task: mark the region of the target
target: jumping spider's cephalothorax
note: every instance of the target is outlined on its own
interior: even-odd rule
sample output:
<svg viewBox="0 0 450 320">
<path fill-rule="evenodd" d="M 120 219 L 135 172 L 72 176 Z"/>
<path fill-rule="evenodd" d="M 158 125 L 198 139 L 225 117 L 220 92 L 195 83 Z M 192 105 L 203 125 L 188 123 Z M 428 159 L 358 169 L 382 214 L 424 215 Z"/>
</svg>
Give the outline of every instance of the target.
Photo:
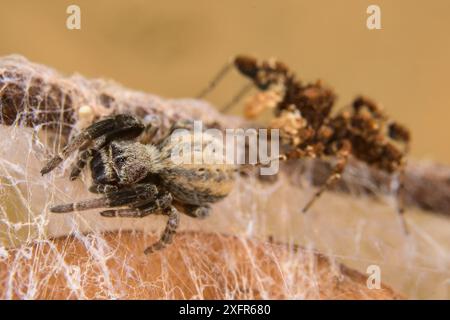
<svg viewBox="0 0 450 320">
<path fill-rule="evenodd" d="M 389 120 L 380 107 L 373 101 L 365 97 L 359 97 L 354 100 L 350 111 L 332 112 L 336 97 L 333 91 L 325 86 L 319 81 L 304 85 L 286 65 L 275 60 L 260 61 L 252 57 L 244 56 L 237 56 L 231 64 L 227 65 L 200 95 L 202 97 L 215 87 L 218 82 L 232 66 L 249 79 L 259 92 L 249 98 L 244 108 L 245 115 L 249 118 L 256 117 L 265 110 L 274 109 L 274 117 L 268 126 L 280 129 L 281 143 L 288 159 L 308 157 L 319 158 L 327 156 L 338 159 L 332 173 L 303 209 L 305 213 L 327 188 L 340 179 L 348 161 L 350 155 L 372 166 L 391 174 L 396 172 L 400 173 L 400 185 L 398 190 L 399 194 L 403 187 L 403 175 L 405 164 L 405 157 L 409 148 L 410 134 L 408 129 L 397 123 Z M 243 90 L 224 109 L 228 109 L 242 97 Z M 403 204 L 399 202 L 399 210 L 405 231 L 406 227 L 403 217 Z M 403 144 L 404 148 L 399 148 L 398 144 Z"/>
<path fill-rule="evenodd" d="M 92 175 L 93 185 L 89 188 L 90 192 L 102 194 L 103 197 L 79 202 L 54 206 L 50 210 L 55 213 L 64 213 L 106 207 L 116 208 L 99 212 L 103 217 L 131 217 L 140 218 L 153 214 L 162 214 L 168 216 L 168 222 L 159 241 L 146 249 L 145 254 L 162 248 L 171 241 L 179 223 L 179 210 L 192 217 L 205 218 L 210 212 L 209 204 L 224 198 L 231 190 L 236 170 L 234 166 L 211 162 L 201 162 L 180 163 L 172 161 L 172 151 L 183 143 L 214 143 L 215 138 L 205 132 L 202 136 L 202 141 L 198 141 L 192 130 L 192 124 L 187 122 L 178 122 L 171 129 L 167 135 L 154 144 L 143 144 L 140 139 L 147 133 L 155 134 L 157 130 L 145 126 L 136 117 L 125 114 L 119 114 L 99 121 L 86 128 L 63 149 L 62 153 L 49 161 L 41 171 L 42 175 L 50 172 L 72 153 L 79 149 L 78 159 L 71 171 L 70 179 L 74 181 L 89 162 Z M 175 140 L 173 133 L 178 128 L 186 129 L 187 135 L 178 135 Z"/>
</svg>

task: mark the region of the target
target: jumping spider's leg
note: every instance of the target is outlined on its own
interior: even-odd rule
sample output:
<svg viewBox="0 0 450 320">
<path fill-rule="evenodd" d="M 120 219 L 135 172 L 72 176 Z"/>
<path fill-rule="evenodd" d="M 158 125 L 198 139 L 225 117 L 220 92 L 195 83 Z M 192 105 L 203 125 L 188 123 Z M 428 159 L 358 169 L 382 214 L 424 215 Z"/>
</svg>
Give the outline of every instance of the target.
<svg viewBox="0 0 450 320">
<path fill-rule="evenodd" d="M 328 177 L 326 181 L 308 202 L 301 212 L 306 213 L 307 211 L 322 194 L 326 190 L 342 177 L 342 174 L 347 164 L 350 153 L 351 147 L 350 142 L 343 140 L 342 145 L 337 154 L 337 162 L 333 170 L 332 174 Z"/>
<path fill-rule="evenodd" d="M 69 143 L 62 151 L 61 155 L 56 156 L 47 163 L 41 171 L 42 176 L 43 175 L 51 171 L 55 168 L 74 151 L 98 138 L 103 135 L 108 134 L 110 138 L 117 136 L 124 138 L 133 138 L 138 136 L 144 128 L 144 125 L 136 118 L 130 115 L 124 114 L 120 114 L 115 116 L 99 121 L 86 128 Z"/>
<path fill-rule="evenodd" d="M 158 212 L 167 208 L 171 205 L 173 199 L 170 193 L 163 193 L 162 195 L 158 196 L 156 200 L 155 199 L 151 199 L 142 202 L 137 205 L 133 205 L 129 208 L 106 210 L 99 213 L 104 217 L 120 217 L 139 218 L 147 216 L 154 213 Z"/>
<path fill-rule="evenodd" d="M 82 211 L 96 208 L 105 207 L 109 206 L 109 202 L 107 198 L 105 197 L 103 198 L 93 199 L 81 201 L 76 203 L 62 204 L 51 207 L 50 210 L 53 213 L 67 213 L 75 211 Z"/>
<path fill-rule="evenodd" d="M 103 194 L 108 193 L 115 192 L 119 190 L 119 188 L 117 185 L 101 184 L 94 184 L 90 186 L 88 190 L 92 193 Z"/>
<path fill-rule="evenodd" d="M 168 244 L 170 244 L 179 224 L 179 217 L 180 215 L 178 211 L 172 204 L 172 196 L 167 192 L 153 202 L 150 202 L 146 205 L 136 208 L 109 210 L 104 211 L 99 214 L 105 217 L 122 217 L 141 218 L 149 215 L 153 213 L 160 212 L 164 215 L 168 215 L 168 221 L 165 229 L 159 241 L 145 249 L 144 253 L 149 254 L 163 248 Z"/>
<path fill-rule="evenodd" d="M 172 124 L 172 125 L 164 134 L 159 141 L 154 143 L 160 144 L 162 147 L 162 144 L 171 143 L 171 137 L 174 132 L 175 131 L 179 129 L 184 129 L 189 131 L 194 130 L 194 121 L 185 119 L 186 120 L 179 120 Z"/>
<path fill-rule="evenodd" d="M 206 205 L 202 206 L 190 205 L 183 205 L 184 213 L 189 216 L 195 218 L 203 219 L 210 215 L 211 210 L 210 206 Z"/>
<path fill-rule="evenodd" d="M 69 180 L 70 179 L 72 181 L 76 179 L 77 179 L 81 172 L 88 162 L 88 161 L 92 156 L 92 149 L 88 149 L 80 153 L 76 162 L 75 163 L 72 167 Z"/>
<path fill-rule="evenodd" d="M 98 151 L 105 146 L 108 141 L 108 135 L 104 135 L 97 139 L 96 138 L 95 144 L 93 147 L 83 151 L 78 155 L 78 159 L 77 160 L 72 167 L 70 175 L 70 180 L 72 181 L 76 179 L 80 174 L 84 167 L 85 167 L 89 160 L 94 154 L 94 153 Z"/>
<path fill-rule="evenodd" d="M 105 210 L 100 212 L 100 215 L 104 217 L 111 218 L 119 217 L 122 218 L 142 218 L 147 216 L 153 213 L 151 210 L 141 210 L 137 208 L 125 208 L 123 209 L 119 209 Z"/>
<path fill-rule="evenodd" d="M 194 127 L 194 122 L 191 120 L 178 120 L 172 125 L 169 131 L 170 135 L 174 131 L 178 129 L 183 129 L 192 130 Z"/>
<path fill-rule="evenodd" d="M 153 142 L 154 138 L 156 135 L 161 126 L 161 120 L 158 116 L 154 115 L 147 115 L 144 119 L 143 121 L 145 125 L 143 132 L 140 137 L 139 141 L 143 144 L 148 144 L 152 142 Z"/>
<path fill-rule="evenodd" d="M 76 211 L 81 211 L 104 207 L 114 207 L 126 205 L 139 205 L 154 200 L 158 192 L 158 190 L 156 186 L 152 184 L 141 184 L 133 187 L 124 188 L 117 191 L 105 194 L 105 197 L 86 200 L 75 203 L 63 204 L 52 207 L 50 211 L 54 213 L 66 213 Z"/>
<path fill-rule="evenodd" d="M 175 234 L 179 224 L 180 215 L 178 211 L 175 207 L 171 205 L 163 211 L 163 214 L 168 216 L 168 221 L 165 229 L 159 241 L 158 241 L 149 247 L 146 248 L 144 252 L 146 254 L 150 254 L 158 250 L 163 249 L 166 245 L 171 243 L 174 234 Z"/>
</svg>

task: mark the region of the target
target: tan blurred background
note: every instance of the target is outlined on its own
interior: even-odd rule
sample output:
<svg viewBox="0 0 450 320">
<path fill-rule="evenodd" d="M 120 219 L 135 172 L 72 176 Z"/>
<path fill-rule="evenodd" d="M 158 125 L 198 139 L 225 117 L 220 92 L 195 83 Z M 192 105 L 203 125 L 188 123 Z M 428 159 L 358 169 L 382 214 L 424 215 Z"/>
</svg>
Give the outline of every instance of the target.
<svg viewBox="0 0 450 320">
<path fill-rule="evenodd" d="M 450 137 L 448 79 L 450 72 L 450 4 L 449 0 L 415 1 L 349 0 L 345 1 L 256 1 L 210 1 L 206 0 L 186 1 L 167 0 L 163 1 L 2 1 L 0 25 L 0 56 L 15 53 L 24 55 L 31 60 L 49 65 L 67 74 L 78 72 L 89 77 L 104 77 L 111 78 L 129 87 L 169 97 L 187 97 L 197 94 L 229 58 L 238 53 L 249 53 L 261 57 L 276 57 L 290 65 L 302 79 L 310 81 L 320 78 L 335 88 L 339 96 L 339 106 L 348 103 L 356 94 L 364 93 L 382 102 L 392 116 L 409 126 L 413 133 L 412 153 L 414 157 L 450 164 L 450 149 L 447 141 Z M 221 106 L 245 81 L 240 77 L 233 74 L 209 99 Z M 382 14 L 382 30 L 371 31 L 366 28 L 367 8 L 370 3 L 380 5 Z M 67 17 L 66 9 L 71 3 L 81 6 L 81 30 L 68 30 L 65 25 Z M 231 111 L 239 114 L 239 106 Z"/>
</svg>

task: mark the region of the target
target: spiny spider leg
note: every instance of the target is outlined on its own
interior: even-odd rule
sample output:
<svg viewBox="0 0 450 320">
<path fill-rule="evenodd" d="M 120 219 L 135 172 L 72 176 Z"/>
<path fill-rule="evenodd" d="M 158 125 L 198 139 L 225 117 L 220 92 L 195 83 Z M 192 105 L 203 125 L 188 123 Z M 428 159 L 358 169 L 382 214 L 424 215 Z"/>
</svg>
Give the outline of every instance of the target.
<svg viewBox="0 0 450 320">
<path fill-rule="evenodd" d="M 405 155 L 409 153 L 411 136 L 410 132 L 407 128 L 400 124 L 394 121 L 393 121 L 389 123 L 388 128 L 388 134 L 391 139 L 400 143 L 404 145 L 404 151 L 403 151 Z"/>
<path fill-rule="evenodd" d="M 358 96 L 353 102 L 353 108 L 354 114 L 357 114 L 365 107 L 368 112 L 373 116 L 378 119 L 386 120 L 386 116 L 380 106 L 372 100 L 364 96 Z"/>
<path fill-rule="evenodd" d="M 105 197 L 103 198 L 84 200 L 76 203 L 62 204 L 51 207 L 50 210 L 53 213 L 67 213 L 75 211 L 82 211 L 97 208 L 110 206 L 109 199 Z"/>
<path fill-rule="evenodd" d="M 94 184 L 90 186 L 88 190 L 92 193 L 102 194 L 114 192 L 118 191 L 119 187 L 117 185 L 101 184 Z"/>
<path fill-rule="evenodd" d="M 72 181 L 76 180 L 79 176 L 81 172 L 88 162 L 88 160 L 92 157 L 93 153 L 93 149 L 89 149 L 82 152 L 78 155 L 78 159 L 72 167 L 69 179 Z"/>
<path fill-rule="evenodd" d="M 141 184 L 131 187 L 124 188 L 114 192 L 108 193 L 103 198 L 91 199 L 82 201 L 75 203 L 63 204 L 52 207 L 50 211 L 54 213 L 66 213 L 76 211 L 80 211 L 104 207 L 114 207 L 126 205 L 131 205 L 135 204 L 138 205 L 146 201 L 150 201 L 155 199 L 158 192 L 157 187 L 153 184 Z"/>
<path fill-rule="evenodd" d="M 106 210 L 100 212 L 100 215 L 104 217 L 111 218 L 119 217 L 122 218 L 142 218 L 147 216 L 153 213 L 158 210 L 153 211 L 153 210 L 148 209 L 150 210 L 143 210 L 136 208 L 126 208 L 122 209 L 118 209 Z"/>
<path fill-rule="evenodd" d="M 70 179 L 72 181 L 76 179 L 80 174 L 84 167 L 85 167 L 89 160 L 94 154 L 94 153 L 98 151 L 104 147 L 108 141 L 108 135 L 104 135 L 100 137 L 95 141 L 95 145 L 93 147 L 83 151 L 78 155 L 78 159 L 77 160 L 72 167 L 69 180 Z"/>
<path fill-rule="evenodd" d="M 196 97 L 197 99 L 201 99 L 214 89 L 217 85 L 231 69 L 233 67 L 233 63 L 230 62 L 225 65 L 211 81 L 206 88 L 199 93 Z"/>
<path fill-rule="evenodd" d="M 397 212 L 399 216 L 402 226 L 403 229 L 406 235 L 408 235 L 409 231 L 404 214 L 405 209 L 404 208 L 405 183 L 404 181 L 405 179 L 405 162 L 401 167 L 399 172 L 398 179 L 399 185 L 397 191 L 396 197 L 397 201 Z"/>
<path fill-rule="evenodd" d="M 166 227 L 159 241 L 150 246 L 145 249 L 144 254 L 150 254 L 158 250 L 163 249 L 166 245 L 171 243 L 174 235 L 179 224 L 180 215 L 178 211 L 175 207 L 171 205 L 168 209 L 163 210 L 163 214 L 168 216 L 168 219 Z"/>
<path fill-rule="evenodd" d="M 42 176 L 43 175 L 51 171 L 55 168 L 73 152 L 85 144 L 90 143 L 97 138 L 107 133 L 110 138 L 118 136 L 124 139 L 127 138 L 129 139 L 137 137 L 144 129 L 144 125 L 136 118 L 130 115 L 124 114 L 120 114 L 115 116 L 99 121 L 90 126 L 85 129 L 70 142 L 62 151 L 61 155 L 56 156 L 47 163 L 41 171 Z"/>
<path fill-rule="evenodd" d="M 342 177 L 342 174 L 347 164 L 350 153 L 351 146 L 348 141 L 344 140 L 342 145 L 337 154 L 337 162 L 333 170 L 332 174 L 328 177 L 326 182 L 325 182 L 308 202 L 302 210 L 303 213 L 306 213 L 307 211 L 322 194 L 326 190 Z"/>
<path fill-rule="evenodd" d="M 175 130 L 179 129 L 183 129 L 190 130 L 194 129 L 194 121 L 192 120 L 178 120 L 171 126 L 167 135 L 168 136 L 170 136 Z"/>
<path fill-rule="evenodd" d="M 148 144 L 155 141 L 153 141 L 161 126 L 161 120 L 158 116 L 150 115 L 149 115 L 144 118 L 145 127 L 142 134 L 141 135 L 139 141 L 143 144 Z"/>
<path fill-rule="evenodd" d="M 167 208 L 172 204 L 173 199 L 170 193 L 164 193 L 160 195 L 156 199 L 149 199 L 148 201 L 144 201 L 135 206 L 129 208 L 117 209 L 105 210 L 99 213 L 101 216 L 111 218 L 118 217 L 141 218 L 157 212 Z"/>
<path fill-rule="evenodd" d="M 157 143 L 158 144 L 162 147 L 164 145 L 169 144 L 169 145 L 173 142 L 169 138 L 174 132 L 175 130 L 180 129 L 185 129 L 189 131 L 194 129 L 194 121 L 192 120 L 179 120 L 172 124 L 172 125 L 169 129 Z"/>
<path fill-rule="evenodd" d="M 220 111 L 224 113 L 225 112 L 226 112 L 230 109 L 236 104 L 251 90 L 254 85 L 253 83 L 248 83 L 239 90 L 234 96 L 231 101 L 226 104 L 226 105 L 222 107 Z"/>
<path fill-rule="evenodd" d="M 159 241 L 145 249 L 144 253 L 149 254 L 163 248 L 168 244 L 170 244 L 179 224 L 180 215 L 177 209 L 172 204 L 172 196 L 168 193 L 163 193 L 162 196 L 152 203 L 151 202 L 139 208 L 108 210 L 101 212 L 100 214 L 105 217 L 122 217 L 141 218 L 157 212 L 161 212 L 161 214 L 168 216 L 168 222 Z"/>
</svg>

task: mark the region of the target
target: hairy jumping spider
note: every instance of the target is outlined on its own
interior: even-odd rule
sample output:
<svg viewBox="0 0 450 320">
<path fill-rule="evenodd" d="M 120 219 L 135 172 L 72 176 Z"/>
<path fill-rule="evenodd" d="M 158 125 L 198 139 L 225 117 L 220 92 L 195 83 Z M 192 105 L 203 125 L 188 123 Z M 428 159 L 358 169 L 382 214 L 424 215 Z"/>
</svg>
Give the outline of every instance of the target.
<svg viewBox="0 0 450 320">
<path fill-rule="evenodd" d="M 316 158 L 329 157 L 335 157 L 337 161 L 332 173 L 303 209 L 305 213 L 327 188 L 340 179 L 343 172 L 351 155 L 364 162 L 388 173 L 400 173 L 400 185 L 398 189 L 399 194 L 403 187 L 403 174 L 405 166 L 405 157 L 409 149 L 410 135 L 409 130 L 403 126 L 390 120 L 376 103 L 365 97 L 359 97 L 354 100 L 350 111 L 342 111 L 332 114 L 336 96 L 332 90 L 326 87 L 319 81 L 315 83 L 303 84 L 285 64 L 275 60 L 261 61 L 249 56 L 236 56 L 231 64 L 227 65 L 200 95 L 201 98 L 211 90 L 233 65 L 242 74 L 250 79 L 259 92 L 249 98 L 245 106 L 245 114 L 249 119 L 257 116 L 267 109 L 273 109 L 275 116 L 271 121 L 270 127 L 280 129 L 281 141 L 288 159 L 308 157 Z M 403 205 L 400 200 L 398 211 L 401 215 L 404 228 L 407 230 L 403 217 Z M 225 109 L 227 109 L 241 97 L 245 91 L 241 91 Z M 403 148 L 399 148 L 398 144 L 403 144 Z"/>
<path fill-rule="evenodd" d="M 86 128 L 69 143 L 59 155 L 50 160 L 41 171 L 43 175 L 51 171 L 72 153 L 78 149 L 80 150 L 77 161 L 73 167 L 70 176 L 71 180 L 76 179 L 84 167 L 89 163 L 92 175 L 93 184 L 88 191 L 104 195 L 103 197 L 79 202 L 54 206 L 49 211 L 56 213 L 64 213 L 106 207 L 127 207 L 106 210 L 99 213 L 104 217 L 131 217 L 140 218 L 153 214 L 162 214 L 168 216 L 168 222 L 160 240 L 145 250 L 146 254 L 162 248 L 171 241 L 179 223 L 179 210 L 192 217 L 205 218 L 210 212 L 209 204 L 224 198 L 231 190 L 233 184 L 235 168 L 231 165 L 219 164 L 174 163 L 171 158 L 172 151 L 183 142 L 196 142 L 189 122 L 177 122 L 167 135 L 154 144 L 143 144 L 141 139 L 148 133 L 156 133 L 155 127 L 146 128 L 142 122 L 132 115 L 120 114 L 99 121 Z M 173 139 L 172 132 L 179 128 L 188 129 L 189 134 Z M 215 138 L 204 133 L 201 144 L 210 142 Z"/>
</svg>

